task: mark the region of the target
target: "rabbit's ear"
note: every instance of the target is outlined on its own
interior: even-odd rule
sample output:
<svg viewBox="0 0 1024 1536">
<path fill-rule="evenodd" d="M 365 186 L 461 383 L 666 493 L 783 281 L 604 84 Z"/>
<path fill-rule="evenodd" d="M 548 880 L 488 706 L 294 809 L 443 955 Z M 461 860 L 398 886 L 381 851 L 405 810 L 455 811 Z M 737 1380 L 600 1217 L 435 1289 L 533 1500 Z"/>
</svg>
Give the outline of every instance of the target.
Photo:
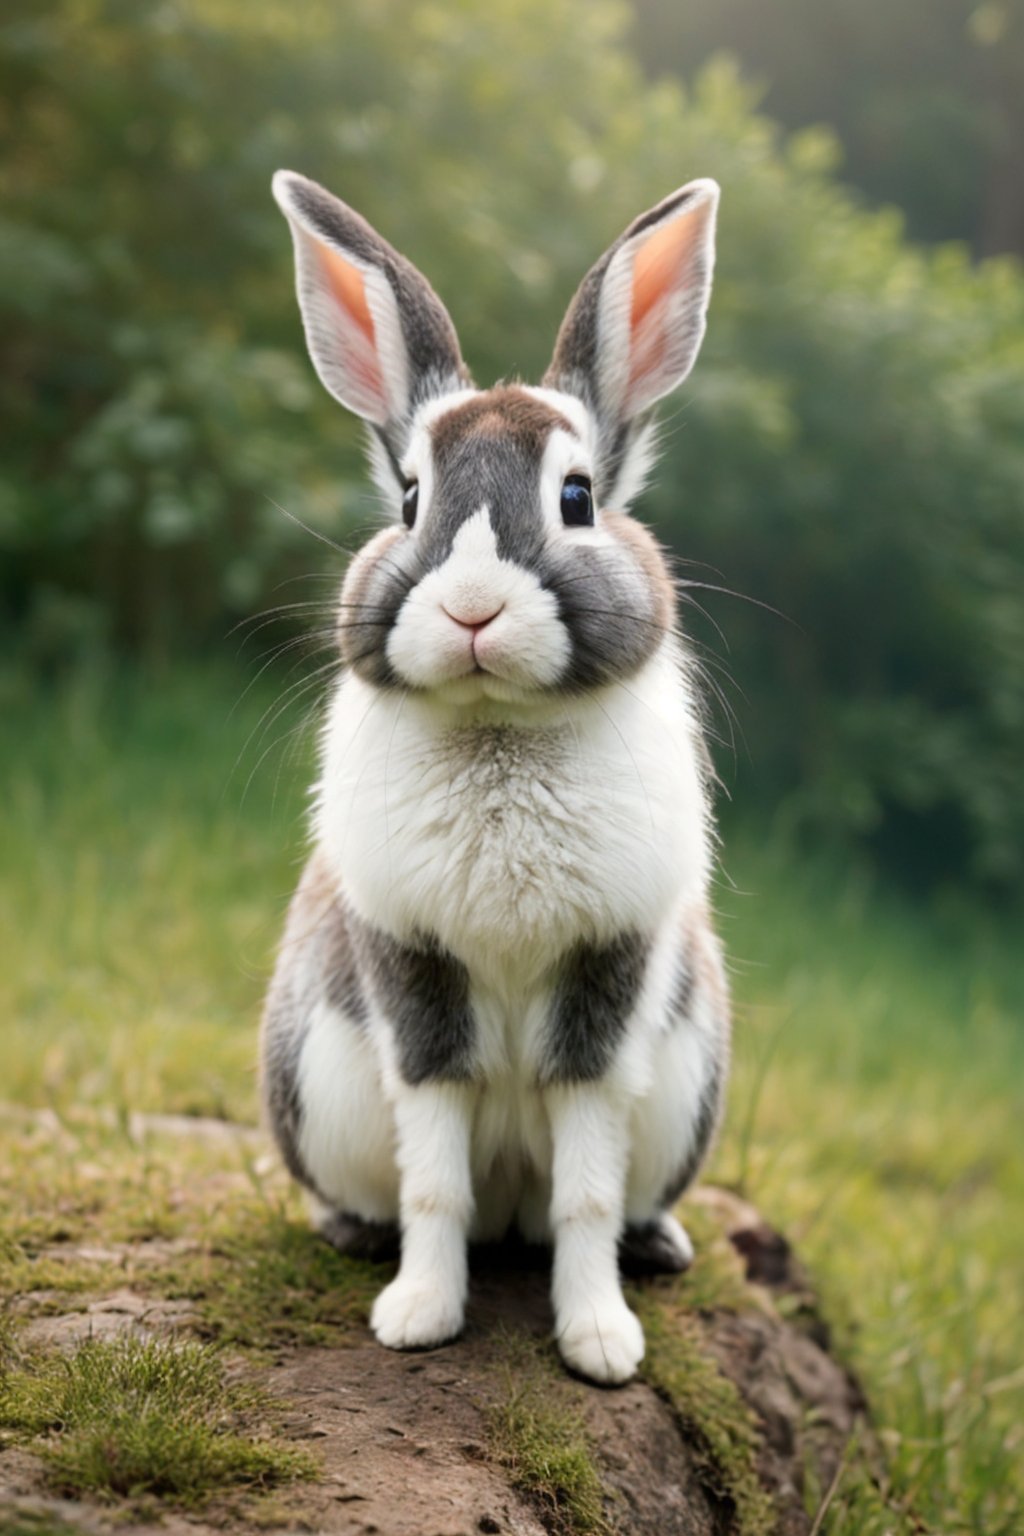
<svg viewBox="0 0 1024 1536">
<path fill-rule="evenodd" d="M 564 319 L 545 384 L 581 396 L 596 411 L 602 432 L 619 435 L 633 417 L 681 383 L 694 364 L 704 333 L 714 259 L 714 231 L 720 189 L 714 180 L 700 179 L 686 185 L 634 221 L 585 277 Z"/>
<path fill-rule="evenodd" d="M 273 192 L 291 227 L 295 249 L 297 292 L 311 358 L 326 389 L 345 406 L 382 431 L 393 452 L 400 452 L 401 429 L 421 401 L 469 382 L 455 331 L 445 308 L 425 278 L 369 226 L 362 217 L 317 184 L 295 173 L 280 170 L 273 178 Z"/>
</svg>

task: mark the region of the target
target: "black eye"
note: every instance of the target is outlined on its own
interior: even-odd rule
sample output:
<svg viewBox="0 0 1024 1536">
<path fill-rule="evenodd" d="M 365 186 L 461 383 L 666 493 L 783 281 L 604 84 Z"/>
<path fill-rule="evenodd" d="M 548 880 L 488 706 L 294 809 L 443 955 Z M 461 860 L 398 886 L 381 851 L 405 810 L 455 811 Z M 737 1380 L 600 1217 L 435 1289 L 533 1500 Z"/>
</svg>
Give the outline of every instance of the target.
<svg viewBox="0 0 1024 1536">
<path fill-rule="evenodd" d="M 563 523 L 567 526 L 594 526 L 594 516 L 591 483 L 588 477 L 578 474 L 567 476 L 562 488 L 560 507 Z"/>
<path fill-rule="evenodd" d="M 402 507 L 403 520 L 407 527 L 412 528 L 416 518 L 418 498 L 418 482 L 412 481 L 407 486 L 404 493 Z"/>
</svg>

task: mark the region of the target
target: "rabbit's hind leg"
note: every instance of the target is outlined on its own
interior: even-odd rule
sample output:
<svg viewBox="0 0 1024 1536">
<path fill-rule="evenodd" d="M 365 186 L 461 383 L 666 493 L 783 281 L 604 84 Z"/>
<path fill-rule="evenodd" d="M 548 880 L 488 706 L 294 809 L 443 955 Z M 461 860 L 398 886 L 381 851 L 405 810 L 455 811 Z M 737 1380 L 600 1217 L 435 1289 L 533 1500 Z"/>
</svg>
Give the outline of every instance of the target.
<svg viewBox="0 0 1024 1536">
<path fill-rule="evenodd" d="M 716 940 L 708 928 L 697 928 L 681 954 L 679 975 L 665 1030 L 656 1047 L 651 1089 L 637 1105 L 633 1117 L 630 1169 L 627 1190 L 625 1230 L 620 1241 L 620 1265 L 629 1274 L 680 1272 L 693 1261 L 693 1244 L 671 1210 L 696 1177 L 708 1153 L 718 1123 L 728 1066 L 729 1044 L 728 998 Z"/>
<path fill-rule="evenodd" d="M 312 855 L 293 901 L 264 1013 L 261 1041 L 261 1079 L 268 1121 L 289 1170 L 316 1199 L 315 1223 L 335 1245 L 351 1250 L 358 1237 L 342 1218 L 379 1226 L 398 1222 L 398 1183 L 393 1112 L 385 1096 L 365 991 L 351 938 L 349 919 L 319 855 Z M 377 1245 L 381 1232 L 359 1234 L 359 1243 Z"/>
<path fill-rule="evenodd" d="M 310 1213 L 315 1232 L 340 1253 L 351 1258 L 376 1262 L 385 1262 L 398 1259 L 400 1251 L 400 1229 L 397 1221 L 382 1221 L 368 1220 L 349 1212 L 327 1206 L 314 1196 L 310 1196 Z"/>
<path fill-rule="evenodd" d="M 390 1243 L 396 1252 L 399 1211 L 399 1187 L 393 1111 L 384 1094 L 376 1049 L 366 1026 L 324 1001 L 313 1010 L 297 1067 L 296 1088 L 300 1112 L 295 1141 L 307 1184 L 316 1195 L 314 1222 L 321 1234 L 338 1249 L 365 1257 L 383 1256 Z"/>
<path fill-rule="evenodd" d="M 686 1230 L 670 1211 L 662 1210 L 643 1223 L 628 1224 L 619 1241 L 619 1263 L 622 1273 L 633 1277 L 684 1272 L 692 1264 L 694 1256 L 693 1244 Z"/>
</svg>

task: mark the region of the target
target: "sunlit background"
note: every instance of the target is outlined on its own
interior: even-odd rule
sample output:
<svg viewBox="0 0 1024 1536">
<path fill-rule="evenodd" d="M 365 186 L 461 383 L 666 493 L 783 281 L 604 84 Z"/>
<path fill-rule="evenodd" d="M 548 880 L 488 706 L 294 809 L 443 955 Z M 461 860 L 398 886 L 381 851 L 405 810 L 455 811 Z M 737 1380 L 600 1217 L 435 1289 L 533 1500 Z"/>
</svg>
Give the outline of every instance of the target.
<svg viewBox="0 0 1024 1536">
<path fill-rule="evenodd" d="M 0 857 L 0 1100 L 255 1116 L 254 1027 L 279 922 L 300 858 L 316 711 L 331 678 L 330 598 L 345 556 L 381 515 L 363 474 L 360 429 L 319 387 L 303 351 L 286 228 L 268 190 L 281 165 L 325 182 L 424 270 L 449 306 L 477 381 L 540 376 L 578 278 L 633 216 L 694 175 L 723 184 L 717 275 L 705 352 L 664 412 L 664 458 L 640 509 L 677 556 L 685 621 L 702 660 L 723 794 L 720 910 L 737 992 L 737 1073 L 714 1176 L 739 1185 L 798 1242 L 818 1275 L 846 1349 L 869 1383 L 889 1460 L 874 1484 L 839 1490 L 824 1530 L 1013 1532 L 1023 1518 L 1020 1115 L 1024 1038 L 1019 931 L 1024 852 L 1024 11 L 1014 0 L 342 0 L 5 0 L 0 22 L 0 588 L 3 826 Z"/>
</svg>

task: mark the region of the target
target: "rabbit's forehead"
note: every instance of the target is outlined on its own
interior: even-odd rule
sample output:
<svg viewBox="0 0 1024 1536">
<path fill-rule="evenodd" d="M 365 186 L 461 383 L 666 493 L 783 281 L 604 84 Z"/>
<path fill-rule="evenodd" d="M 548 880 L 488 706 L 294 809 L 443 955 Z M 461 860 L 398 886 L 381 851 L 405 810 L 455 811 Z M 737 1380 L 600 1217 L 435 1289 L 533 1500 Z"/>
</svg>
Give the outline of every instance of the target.
<svg viewBox="0 0 1024 1536">
<path fill-rule="evenodd" d="M 478 446 L 482 457 L 490 444 L 512 447 L 540 464 L 552 433 L 562 431 L 579 440 L 581 448 L 588 448 L 591 431 L 590 417 L 581 401 L 557 391 L 518 385 L 498 386 L 488 390 L 465 390 L 430 402 L 419 415 L 417 426 L 428 438 L 438 468 L 455 455 L 465 456 Z"/>
</svg>

